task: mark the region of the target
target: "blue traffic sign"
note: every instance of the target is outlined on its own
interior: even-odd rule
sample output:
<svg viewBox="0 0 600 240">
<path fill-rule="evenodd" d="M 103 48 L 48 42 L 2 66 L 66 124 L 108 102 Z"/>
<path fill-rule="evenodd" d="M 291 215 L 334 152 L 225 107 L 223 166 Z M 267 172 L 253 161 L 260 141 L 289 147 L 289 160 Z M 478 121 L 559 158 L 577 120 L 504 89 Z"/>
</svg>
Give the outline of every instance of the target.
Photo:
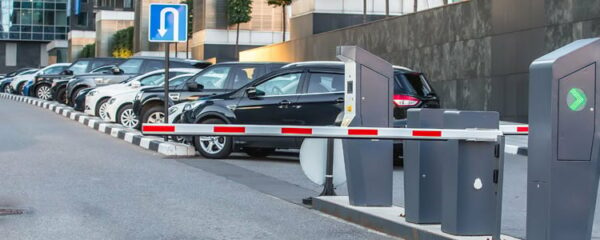
<svg viewBox="0 0 600 240">
<path fill-rule="evenodd" d="M 186 4 L 150 4 L 149 15 L 149 42 L 183 42 L 187 41 L 188 23 L 188 9 Z"/>
</svg>

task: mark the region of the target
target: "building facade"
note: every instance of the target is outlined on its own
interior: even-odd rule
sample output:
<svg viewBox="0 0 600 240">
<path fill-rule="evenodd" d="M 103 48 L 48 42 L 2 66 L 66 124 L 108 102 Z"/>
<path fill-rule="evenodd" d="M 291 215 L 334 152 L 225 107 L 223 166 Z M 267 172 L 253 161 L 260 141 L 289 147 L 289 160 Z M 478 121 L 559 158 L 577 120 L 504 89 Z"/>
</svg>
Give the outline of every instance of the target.
<svg viewBox="0 0 600 240">
<path fill-rule="evenodd" d="M 43 66 L 48 64 L 48 53 L 46 50 L 48 43 L 55 40 L 66 40 L 69 29 L 67 17 L 67 0 L 0 0 L 0 72 L 3 73 L 9 72 L 22 67 L 36 67 Z"/>
</svg>

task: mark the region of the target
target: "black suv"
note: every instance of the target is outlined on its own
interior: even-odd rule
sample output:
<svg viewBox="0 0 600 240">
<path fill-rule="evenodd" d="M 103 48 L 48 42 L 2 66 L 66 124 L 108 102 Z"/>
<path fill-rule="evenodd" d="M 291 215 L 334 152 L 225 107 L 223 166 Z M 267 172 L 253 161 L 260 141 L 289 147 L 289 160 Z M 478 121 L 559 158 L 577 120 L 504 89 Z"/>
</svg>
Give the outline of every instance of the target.
<svg viewBox="0 0 600 240">
<path fill-rule="evenodd" d="M 57 89 L 56 86 L 60 81 L 73 77 L 73 75 L 76 75 L 88 73 L 95 69 L 108 65 L 112 65 L 119 64 L 127 59 L 113 58 L 83 58 L 79 59 L 73 63 L 65 70 L 59 74 L 49 75 L 42 75 L 38 76 L 34 79 L 33 92 L 35 93 L 34 97 L 38 97 L 37 93 L 41 91 L 48 93 L 49 94 L 43 94 L 43 96 L 51 96 L 55 100 L 64 103 L 58 95 L 59 91 L 55 90 L 53 92 L 52 88 Z M 42 99 L 45 100 L 50 100 L 48 99 Z"/>
<path fill-rule="evenodd" d="M 92 74 L 85 74 L 79 75 L 67 82 L 65 99 L 67 104 L 71 106 L 75 106 L 75 99 L 86 88 L 88 92 L 94 87 L 113 84 L 120 83 L 140 74 L 156 70 L 163 69 L 165 62 L 163 57 L 133 57 L 115 67 L 111 70 L 111 74 L 96 73 Z M 170 61 L 170 66 L 174 68 L 204 68 L 212 64 L 211 63 L 202 61 L 172 58 Z M 78 110 L 83 111 L 83 109 L 75 109 Z"/>
<path fill-rule="evenodd" d="M 205 124 L 243 124 L 266 125 L 292 125 L 325 126 L 340 125 L 343 113 L 344 99 L 344 64 L 336 62 L 305 62 L 291 64 L 267 75 L 233 92 L 203 99 L 185 105 L 178 123 Z M 245 137 L 233 137 L 196 136 L 191 140 L 195 145 L 197 150 L 204 156 L 210 158 L 225 158 L 233 151 L 241 150 L 252 156 L 265 156 L 271 153 L 277 148 L 300 148 L 303 138 Z M 406 127 L 407 108 L 440 108 L 439 100 L 423 74 L 401 67 L 395 67 L 394 107 L 394 127 Z M 396 157 L 400 155 L 401 143 L 397 143 Z"/>
<path fill-rule="evenodd" d="M 262 63 L 243 62 L 225 62 L 213 65 L 196 74 L 192 77 L 184 84 L 171 89 L 169 95 L 170 99 L 169 104 L 172 105 L 183 102 L 196 100 L 202 97 L 226 93 L 239 88 L 247 84 L 252 80 L 278 69 L 287 63 L 261 62 Z M 163 107 L 164 105 L 164 91 L 163 87 L 155 87 L 141 90 L 135 98 L 133 105 L 133 109 L 136 115 L 141 117 L 141 123 L 155 123 L 164 121 Z"/>
</svg>

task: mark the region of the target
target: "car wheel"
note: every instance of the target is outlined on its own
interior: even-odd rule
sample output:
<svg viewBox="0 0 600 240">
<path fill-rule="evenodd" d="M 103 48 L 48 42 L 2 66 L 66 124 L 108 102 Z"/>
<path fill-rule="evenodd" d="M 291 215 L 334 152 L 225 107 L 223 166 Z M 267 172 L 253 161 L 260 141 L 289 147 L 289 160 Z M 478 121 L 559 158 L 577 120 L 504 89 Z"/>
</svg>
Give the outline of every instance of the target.
<svg viewBox="0 0 600 240">
<path fill-rule="evenodd" d="M 161 106 L 154 106 L 146 111 L 143 115 L 143 123 L 164 123 L 164 116 L 163 107 Z"/>
<path fill-rule="evenodd" d="M 3 91 L 6 93 L 11 93 L 10 88 L 10 84 L 6 84 L 4 87 Z"/>
<path fill-rule="evenodd" d="M 73 91 L 71 97 L 70 95 L 70 100 L 68 104 L 68 105 L 72 107 L 75 106 L 75 102 L 76 98 L 80 92 L 85 88 L 83 87 L 79 87 L 81 88 L 76 89 Z"/>
<path fill-rule="evenodd" d="M 265 157 L 275 152 L 275 149 L 273 148 L 244 148 L 244 152 L 250 156 L 259 158 L 261 157 Z"/>
<path fill-rule="evenodd" d="M 57 92 L 56 96 L 57 98 L 56 100 L 60 103 L 65 104 L 66 102 L 66 88 L 63 87 L 63 88 L 58 89 Z"/>
<path fill-rule="evenodd" d="M 108 118 L 106 114 L 106 112 L 108 105 L 108 98 L 103 98 L 105 99 L 101 99 L 96 105 L 95 114 L 98 118 L 99 117 L 104 120 L 107 120 Z"/>
<path fill-rule="evenodd" d="M 218 159 L 227 157 L 231 154 L 233 147 L 233 141 L 231 137 L 221 136 L 194 136 L 194 143 L 197 150 L 201 155 L 207 158 L 211 158 Z M 200 124 L 225 124 L 225 122 L 219 119 L 208 119 L 201 122 Z"/>
<path fill-rule="evenodd" d="M 18 83 L 17 90 L 17 94 L 19 95 L 23 95 L 23 89 L 25 84 L 24 82 L 19 84 Z"/>
<path fill-rule="evenodd" d="M 117 116 L 117 121 L 122 125 L 128 128 L 135 128 L 139 124 L 139 120 L 133 109 L 131 104 L 129 104 L 124 106 L 118 111 Z"/>
<path fill-rule="evenodd" d="M 50 88 L 49 86 L 44 84 L 37 87 L 36 92 L 36 96 L 41 99 L 44 100 L 49 100 L 51 97 L 51 93 Z"/>
</svg>

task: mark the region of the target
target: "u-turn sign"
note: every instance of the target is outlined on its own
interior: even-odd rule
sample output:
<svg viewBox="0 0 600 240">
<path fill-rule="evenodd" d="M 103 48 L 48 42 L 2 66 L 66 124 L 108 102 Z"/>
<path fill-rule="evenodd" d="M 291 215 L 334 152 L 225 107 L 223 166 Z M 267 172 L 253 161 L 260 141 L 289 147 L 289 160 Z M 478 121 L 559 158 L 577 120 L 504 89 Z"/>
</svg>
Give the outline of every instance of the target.
<svg viewBox="0 0 600 240">
<path fill-rule="evenodd" d="M 150 4 L 149 15 L 149 42 L 183 42 L 187 41 L 188 15 L 188 9 L 186 4 Z"/>
</svg>

